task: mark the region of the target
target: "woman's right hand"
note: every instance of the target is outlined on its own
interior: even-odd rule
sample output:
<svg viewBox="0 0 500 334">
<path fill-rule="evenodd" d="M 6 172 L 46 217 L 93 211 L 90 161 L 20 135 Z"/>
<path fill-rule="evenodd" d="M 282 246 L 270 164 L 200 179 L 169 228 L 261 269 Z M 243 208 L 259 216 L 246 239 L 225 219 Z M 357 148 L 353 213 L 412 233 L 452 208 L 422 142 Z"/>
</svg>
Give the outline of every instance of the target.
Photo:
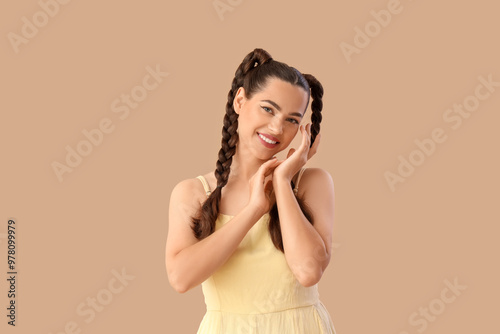
<svg viewBox="0 0 500 334">
<path fill-rule="evenodd" d="M 250 197 L 248 205 L 249 206 L 263 214 L 270 212 L 271 206 L 275 203 L 272 195 L 273 189 L 272 177 L 266 181 L 266 177 L 272 174 L 275 168 L 284 161 L 278 161 L 277 157 L 267 161 L 261 165 L 255 174 L 251 177 L 249 181 L 250 189 Z"/>
</svg>

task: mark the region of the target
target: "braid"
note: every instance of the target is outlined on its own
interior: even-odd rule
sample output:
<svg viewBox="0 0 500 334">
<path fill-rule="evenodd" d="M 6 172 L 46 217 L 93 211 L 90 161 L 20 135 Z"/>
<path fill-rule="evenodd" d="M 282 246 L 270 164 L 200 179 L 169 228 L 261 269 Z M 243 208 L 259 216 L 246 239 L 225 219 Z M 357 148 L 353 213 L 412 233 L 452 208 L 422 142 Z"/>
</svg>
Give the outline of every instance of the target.
<svg viewBox="0 0 500 334">
<path fill-rule="evenodd" d="M 236 145 L 239 139 L 237 134 L 238 124 L 238 114 L 234 111 L 233 102 L 238 89 L 243 85 L 243 81 L 246 74 L 255 67 L 262 64 L 267 61 L 271 60 L 272 58 L 267 52 L 261 49 L 256 49 L 247 55 L 236 71 L 231 88 L 227 96 L 226 113 L 224 117 L 223 124 L 221 146 L 218 156 L 218 160 L 216 164 L 215 176 L 217 180 L 217 187 L 222 188 L 227 184 L 228 179 L 233 156 L 236 150 Z"/>
<path fill-rule="evenodd" d="M 310 87 L 311 91 L 311 95 L 313 99 L 311 103 L 311 108 L 312 112 L 311 119 L 312 124 L 311 127 L 311 140 L 310 147 L 312 146 L 317 135 L 320 131 L 320 124 L 322 120 L 322 116 L 321 112 L 323 107 L 322 97 L 324 92 L 321 84 L 313 75 L 307 74 L 302 75 L 307 81 Z"/>
<path fill-rule="evenodd" d="M 238 142 L 239 138 L 237 131 L 238 127 L 238 119 L 239 115 L 235 112 L 233 105 L 234 99 L 238 89 L 244 85 L 244 80 L 248 72 L 257 66 L 273 59 L 265 50 L 257 48 L 246 56 L 236 71 L 230 90 L 227 96 L 226 111 L 223 121 L 221 148 L 218 154 L 218 159 L 216 163 L 216 168 L 214 172 L 217 182 L 216 188 L 202 206 L 199 218 L 192 218 L 192 229 L 196 238 L 200 240 L 215 232 L 215 224 L 219 211 L 219 206 L 221 199 L 222 188 L 227 184 L 233 157 L 236 151 L 236 146 Z"/>
</svg>

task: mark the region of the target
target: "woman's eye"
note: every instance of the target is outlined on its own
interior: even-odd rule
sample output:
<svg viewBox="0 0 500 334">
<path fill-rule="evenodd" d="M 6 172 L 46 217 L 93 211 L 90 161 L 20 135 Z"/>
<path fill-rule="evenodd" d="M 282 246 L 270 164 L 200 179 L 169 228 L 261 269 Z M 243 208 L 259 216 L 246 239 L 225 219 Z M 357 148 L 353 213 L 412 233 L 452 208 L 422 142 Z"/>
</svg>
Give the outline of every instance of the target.
<svg viewBox="0 0 500 334">
<path fill-rule="evenodd" d="M 268 113 L 272 113 L 273 110 L 270 108 L 265 106 L 261 106 L 261 108 L 265 110 Z M 299 121 L 298 121 L 294 119 L 290 118 L 291 119 L 288 119 L 291 123 L 295 124 L 299 124 Z"/>
</svg>

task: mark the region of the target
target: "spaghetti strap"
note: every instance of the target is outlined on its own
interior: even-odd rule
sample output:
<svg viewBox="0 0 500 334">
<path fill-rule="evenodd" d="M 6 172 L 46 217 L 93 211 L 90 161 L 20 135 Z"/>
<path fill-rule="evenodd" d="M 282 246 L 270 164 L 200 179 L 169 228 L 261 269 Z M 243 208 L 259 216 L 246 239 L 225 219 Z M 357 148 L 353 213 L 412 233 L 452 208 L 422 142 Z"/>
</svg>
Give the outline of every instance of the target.
<svg viewBox="0 0 500 334">
<path fill-rule="evenodd" d="M 202 174 L 196 177 L 201 181 L 206 192 L 207 198 L 209 197 L 211 193 L 208 183 Z"/>
<path fill-rule="evenodd" d="M 298 189 L 299 183 L 303 173 L 306 168 L 304 166 L 300 171 L 298 176 L 296 184 L 294 190 L 293 190 L 295 195 L 299 194 L 298 193 Z"/>
</svg>

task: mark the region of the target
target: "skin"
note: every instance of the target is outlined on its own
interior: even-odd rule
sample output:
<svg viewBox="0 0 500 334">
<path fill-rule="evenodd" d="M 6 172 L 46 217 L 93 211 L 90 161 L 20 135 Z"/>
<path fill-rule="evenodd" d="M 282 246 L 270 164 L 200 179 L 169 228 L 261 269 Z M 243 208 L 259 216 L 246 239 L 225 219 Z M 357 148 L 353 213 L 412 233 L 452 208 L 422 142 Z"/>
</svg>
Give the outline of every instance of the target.
<svg viewBox="0 0 500 334">
<path fill-rule="evenodd" d="M 305 286 L 312 286 L 319 281 L 330 260 L 334 211 L 334 185 L 329 173 L 319 168 L 307 168 L 301 177 L 298 195 L 305 198 L 314 216 L 314 227 L 304 216 L 289 185 L 292 179 L 296 185 L 297 173 L 317 151 L 321 135 L 317 136 L 313 145 L 310 149 L 310 124 L 302 125 L 300 115 L 304 115 L 307 105 L 307 94 L 302 88 L 272 77 L 263 89 L 249 98 L 241 86 L 237 92 L 233 104 L 235 112 L 239 114 L 238 127 L 239 140 L 233 160 L 227 185 L 222 190 L 220 212 L 234 217 L 211 235 L 200 241 L 195 238 L 189 226 L 189 217 L 195 214 L 206 198 L 204 188 L 197 178 L 181 181 L 172 192 L 169 210 L 169 229 L 166 248 L 166 266 L 170 284 L 179 292 L 183 293 L 203 282 L 229 258 L 248 231 L 276 202 L 280 218 L 286 260 L 298 281 Z M 286 149 L 299 132 L 303 140 L 297 149 L 290 148 L 285 160 L 270 159 L 278 153 Z M 257 133 L 265 133 L 278 138 L 279 144 L 271 149 L 264 146 Z M 215 176 L 211 172 L 204 175 L 212 191 L 216 186 Z M 261 100 L 271 100 L 278 104 L 281 111 L 270 103 Z"/>
</svg>

